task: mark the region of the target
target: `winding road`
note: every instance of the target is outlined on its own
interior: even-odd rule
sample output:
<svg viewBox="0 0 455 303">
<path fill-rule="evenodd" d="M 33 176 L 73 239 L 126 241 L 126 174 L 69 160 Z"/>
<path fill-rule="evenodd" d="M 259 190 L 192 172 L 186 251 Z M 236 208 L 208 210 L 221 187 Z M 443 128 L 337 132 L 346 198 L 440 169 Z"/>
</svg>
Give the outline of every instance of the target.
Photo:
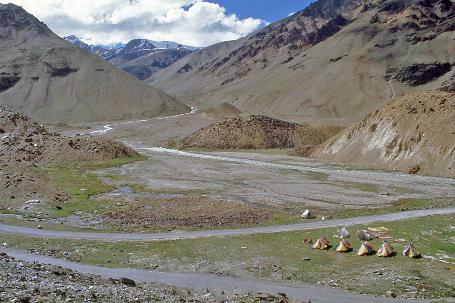
<svg viewBox="0 0 455 303">
<path fill-rule="evenodd" d="M 433 215 L 446 215 L 455 213 L 455 207 L 449 208 L 419 210 L 405 211 L 397 213 L 383 214 L 353 218 L 311 222 L 298 224 L 256 227 L 236 229 L 213 230 L 191 231 L 179 231 L 163 233 L 105 233 L 83 232 L 57 231 L 39 229 L 0 224 L 0 233 L 43 238 L 82 240 L 92 240 L 112 242 L 121 241 L 162 241 L 184 239 L 191 239 L 213 237 L 240 236 L 258 234 L 266 234 L 295 231 L 301 231 L 324 228 L 348 226 L 381 222 L 389 222 L 415 218 Z"/>
<path fill-rule="evenodd" d="M 291 298 L 299 300 L 311 300 L 311 302 L 328 303 L 360 302 L 364 303 L 389 302 L 427 302 L 421 301 L 368 296 L 351 293 L 343 290 L 314 285 L 254 279 L 237 278 L 200 273 L 161 272 L 122 268 L 109 268 L 72 262 L 52 257 L 37 255 L 12 249 L 0 248 L 0 250 L 21 261 L 61 266 L 82 273 L 100 275 L 107 278 L 116 278 L 126 277 L 139 282 L 148 282 L 195 289 L 204 289 L 208 288 L 222 290 L 228 289 L 269 293 L 284 292 Z M 298 224 L 256 227 L 236 229 L 190 231 L 180 231 L 160 233 L 108 233 L 55 231 L 0 224 L 0 234 L 20 235 L 48 239 L 93 240 L 106 242 L 127 241 L 160 241 L 214 237 L 240 236 L 258 234 L 266 234 L 327 228 L 397 221 L 435 215 L 448 215 L 455 214 L 455 207 L 449 208 L 406 211 L 397 213 L 374 215 L 354 218 L 323 221 L 310 221 Z M 194 153 L 153 147 L 148 147 L 141 144 L 141 146 L 133 146 L 145 152 L 167 154 L 176 156 L 235 163 L 282 169 L 291 169 L 305 172 L 336 173 L 342 177 L 349 178 L 355 177 L 370 180 L 373 176 L 379 180 L 401 176 L 396 173 L 363 171 L 357 170 L 351 171 L 329 167 L 313 167 L 306 165 L 301 165 L 270 162 L 253 159 L 238 158 L 222 155 Z M 455 181 L 443 178 L 416 176 L 412 176 L 413 183 L 429 183 L 444 187 L 455 185 Z M 111 124 L 103 126 L 90 132 L 91 135 L 102 135 L 112 131 L 117 127 L 145 122 L 149 120 L 139 120 Z M 153 120 L 166 119 L 196 113 L 196 108 L 189 113 L 170 117 L 153 118 Z"/>
<path fill-rule="evenodd" d="M 423 301 L 400 299 L 391 299 L 383 297 L 375 297 L 350 293 L 344 290 L 306 284 L 282 282 L 276 282 L 268 280 L 250 279 L 221 276 L 210 274 L 194 273 L 163 272 L 139 270 L 127 268 L 109 268 L 82 264 L 51 257 L 38 255 L 11 249 L 0 248 L 0 250 L 17 259 L 26 262 L 32 262 L 60 266 L 81 273 L 99 275 L 106 278 L 110 278 L 119 279 L 123 277 L 129 278 L 139 282 L 159 283 L 171 286 L 199 289 L 234 290 L 249 291 L 267 293 L 286 293 L 288 297 L 298 300 L 311 300 L 311 302 L 324 303 L 343 303 L 347 302 L 380 303 L 392 302 L 396 303 L 415 302 L 427 302 Z"/>
</svg>

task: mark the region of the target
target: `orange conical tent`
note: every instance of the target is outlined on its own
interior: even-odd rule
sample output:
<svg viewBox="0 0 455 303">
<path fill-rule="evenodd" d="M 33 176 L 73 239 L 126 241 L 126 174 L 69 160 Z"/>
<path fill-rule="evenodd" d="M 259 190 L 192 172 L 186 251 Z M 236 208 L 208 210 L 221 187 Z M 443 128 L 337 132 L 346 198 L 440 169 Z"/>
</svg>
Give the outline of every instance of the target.
<svg viewBox="0 0 455 303">
<path fill-rule="evenodd" d="M 373 253 L 373 248 L 372 244 L 367 241 L 365 241 L 361 246 L 357 254 L 360 256 L 365 256 L 369 255 Z"/>
<path fill-rule="evenodd" d="M 417 250 L 413 244 L 411 243 L 410 243 L 404 248 L 403 253 L 403 255 L 406 256 L 413 258 L 419 258 L 421 255 Z"/>
<path fill-rule="evenodd" d="M 377 255 L 383 257 L 390 257 L 393 253 L 393 248 L 391 244 L 389 242 L 385 241 L 384 241 L 381 247 L 378 251 Z"/>
<path fill-rule="evenodd" d="M 351 245 L 346 239 L 342 239 L 336 248 L 336 251 L 339 252 L 343 253 L 348 252 L 351 250 Z"/>
<path fill-rule="evenodd" d="M 320 238 L 314 243 L 312 247 L 313 249 L 317 249 L 324 250 L 329 248 L 329 242 L 326 238 L 322 237 L 323 238 Z"/>
</svg>

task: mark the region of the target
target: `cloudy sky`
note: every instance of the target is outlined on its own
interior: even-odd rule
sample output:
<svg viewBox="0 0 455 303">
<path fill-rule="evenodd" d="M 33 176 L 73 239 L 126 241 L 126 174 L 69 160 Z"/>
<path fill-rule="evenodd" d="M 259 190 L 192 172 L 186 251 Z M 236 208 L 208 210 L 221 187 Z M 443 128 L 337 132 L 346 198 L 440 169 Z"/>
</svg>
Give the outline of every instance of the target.
<svg viewBox="0 0 455 303">
<path fill-rule="evenodd" d="M 145 38 L 153 40 L 167 40 L 195 46 L 205 46 L 219 42 L 239 38 L 253 31 L 303 8 L 308 4 L 309 0 L 9 0 L 9 2 L 20 5 L 45 23 L 55 32 L 61 36 L 65 36 L 74 34 L 90 44 L 108 44 L 121 42 L 125 43 L 134 38 Z"/>
</svg>

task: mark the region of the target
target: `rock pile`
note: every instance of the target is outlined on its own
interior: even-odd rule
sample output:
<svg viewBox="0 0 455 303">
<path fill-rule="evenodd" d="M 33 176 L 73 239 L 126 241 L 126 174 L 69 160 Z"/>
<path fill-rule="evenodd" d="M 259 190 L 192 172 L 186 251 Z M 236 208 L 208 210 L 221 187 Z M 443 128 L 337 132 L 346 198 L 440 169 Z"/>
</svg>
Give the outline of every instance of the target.
<svg viewBox="0 0 455 303">
<path fill-rule="evenodd" d="M 440 90 L 447 92 L 455 92 L 455 71 L 454 71 L 448 80 L 447 80 L 443 82 L 441 87 Z"/>
<path fill-rule="evenodd" d="M 102 302 L 118 303 L 129 302 L 239 302 L 292 302 L 283 294 L 275 296 L 271 295 L 255 294 L 230 291 L 194 290 L 159 285 L 147 283 L 138 283 L 132 279 L 124 278 L 118 280 L 103 278 L 99 276 L 78 273 L 61 267 L 44 265 L 18 261 L 0 252 L 0 265 L 2 269 L 0 273 L 0 302 L 7 302 Z"/>
<path fill-rule="evenodd" d="M 293 146 L 292 139 L 293 133 L 297 127 L 297 124 L 284 121 L 264 116 L 256 115 L 246 118 L 236 117 L 213 124 L 196 132 L 183 140 L 183 148 L 190 148 L 227 149 L 254 149 L 277 148 L 288 148 Z"/>
<path fill-rule="evenodd" d="M 302 125 L 265 116 L 259 115 L 254 115 L 246 118 L 242 117 L 236 117 L 215 123 L 194 133 L 183 139 L 181 148 L 227 149 L 260 149 L 283 148 L 296 148 L 296 153 L 300 155 L 305 154 L 307 150 L 323 142 L 337 133 L 342 129 L 335 127 L 314 127 L 307 125 Z"/>
</svg>

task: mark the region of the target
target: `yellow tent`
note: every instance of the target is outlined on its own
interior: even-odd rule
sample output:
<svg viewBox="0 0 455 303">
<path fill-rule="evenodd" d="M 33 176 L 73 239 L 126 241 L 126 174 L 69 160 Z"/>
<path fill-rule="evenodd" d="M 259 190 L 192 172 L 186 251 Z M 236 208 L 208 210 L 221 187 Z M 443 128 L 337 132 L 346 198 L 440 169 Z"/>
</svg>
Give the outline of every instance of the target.
<svg viewBox="0 0 455 303">
<path fill-rule="evenodd" d="M 329 248 L 329 242 L 326 238 L 322 237 L 323 238 L 319 238 L 313 245 L 312 248 L 315 249 L 325 250 Z"/>
<path fill-rule="evenodd" d="M 410 243 L 404 248 L 403 253 L 403 255 L 406 256 L 413 258 L 417 258 L 421 257 L 421 254 L 420 254 L 412 243 Z"/>
<path fill-rule="evenodd" d="M 367 241 L 365 241 L 361 246 L 357 254 L 360 256 L 366 256 L 372 254 L 373 250 L 373 248 L 372 244 Z"/>
<path fill-rule="evenodd" d="M 392 256 L 393 252 L 393 248 L 391 244 L 389 242 L 385 241 L 384 241 L 381 247 L 378 251 L 377 255 L 383 257 L 388 257 Z"/>
<path fill-rule="evenodd" d="M 346 239 L 342 239 L 336 248 L 336 251 L 339 252 L 343 253 L 348 252 L 351 250 L 351 245 Z"/>
</svg>

